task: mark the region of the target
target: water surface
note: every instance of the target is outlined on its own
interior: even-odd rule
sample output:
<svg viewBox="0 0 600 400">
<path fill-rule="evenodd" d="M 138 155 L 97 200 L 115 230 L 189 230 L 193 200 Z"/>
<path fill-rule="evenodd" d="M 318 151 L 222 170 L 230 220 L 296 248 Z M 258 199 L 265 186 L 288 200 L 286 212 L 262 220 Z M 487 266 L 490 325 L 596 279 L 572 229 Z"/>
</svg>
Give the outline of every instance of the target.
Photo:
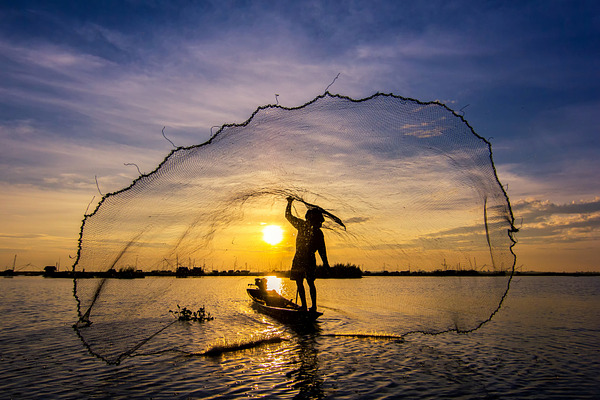
<svg viewBox="0 0 600 400">
<path fill-rule="evenodd" d="M 71 280 L 15 277 L 0 279 L 0 375 L 0 398 L 290 398 L 466 398 L 573 399 L 596 398 L 600 395 L 600 277 L 516 277 L 501 311 L 478 331 L 469 334 L 409 335 L 404 341 L 343 336 L 337 334 L 362 333 L 402 333 L 404 324 L 420 323 L 429 327 L 444 309 L 410 306 L 415 296 L 444 296 L 442 288 L 452 288 L 451 278 L 417 277 L 369 277 L 358 280 L 321 280 L 317 282 L 323 316 L 315 330 L 298 331 L 260 314 L 252 308 L 244 290 L 251 277 L 160 278 L 179 298 L 164 299 L 164 307 L 155 310 L 156 315 L 162 314 L 178 302 L 182 305 L 203 305 L 216 319 L 202 324 L 175 323 L 119 365 L 109 365 L 89 353 L 71 327 L 76 319 Z M 247 342 L 261 337 L 280 337 L 282 341 L 222 354 L 215 357 L 189 356 L 182 352 L 201 352 L 216 346 Z M 129 290 L 149 283 L 142 280 L 116 282 Z M 129 315 L 134 327 L 143 324 L 146 310 L 139 315 Z M 292 299 L 296 293 L 285 280 L 280 289 Z M 494 279 L 487 276 L 468 279 Z M 165 349 L 178 350 L 156 353 Z"/>
</svg>

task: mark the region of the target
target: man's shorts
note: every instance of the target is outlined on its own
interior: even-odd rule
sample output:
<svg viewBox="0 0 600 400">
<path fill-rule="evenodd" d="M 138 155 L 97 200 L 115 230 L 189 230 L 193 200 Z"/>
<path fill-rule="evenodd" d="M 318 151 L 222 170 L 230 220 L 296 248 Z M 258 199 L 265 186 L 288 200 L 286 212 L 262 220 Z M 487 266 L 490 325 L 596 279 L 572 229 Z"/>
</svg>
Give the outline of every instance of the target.
<svg viewBox="0 0 600 400">
<path fill-rule="evenodd" d="M 292 267 L 290 274 L 290 279 L 296 281 L 305 279 L 308 281 L 314 281 L 315 279 L 316 272 L 316 268 L 309 268 L 305 269 L 301 268 L 296 268 Z"/>
</svg>

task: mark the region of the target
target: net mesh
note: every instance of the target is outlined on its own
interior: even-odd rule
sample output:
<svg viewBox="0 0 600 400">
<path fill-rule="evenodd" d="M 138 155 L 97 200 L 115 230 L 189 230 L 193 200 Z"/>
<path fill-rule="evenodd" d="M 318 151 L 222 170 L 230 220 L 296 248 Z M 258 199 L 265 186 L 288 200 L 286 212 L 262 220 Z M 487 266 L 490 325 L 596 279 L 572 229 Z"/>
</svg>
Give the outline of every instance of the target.
<svg viewBox="0 0 600 400">
<path fill-rule="evenodd" d="M 494 314 L 506 294 L 515 264 L 512 214 L 508 198 L 495 173 L 490 143 L 475 133 L 462 117 L 438 102 L 427 103 L 380 93 L 360 101 L 327 93 L 296 109 L 272 105 L 258 108 L 245 123 L 224 125 L 207 143 L 173 150 L 155 170 L 136 179 L 129 187 L 104 196 L 95 210 L 84 218 L 74 271 L 81 276 L 74 280 L 80 318 L 75 329 L 92 351 L 111 361 L 118 360 L 174 321 L 167 311 L 175 306 L 169 294 L 173 279 L 146 279 L 132 290 L 131 281 L 108 278 L 84 279 L 82 272 L 173 270 L 179 266 L 211 270 L 243 270 L 254 271 L 289 270 L 294 252 L 294 238 L 283 215 L 288 195 L 296 198 L 294 213 L 303 217 L 307 205 L 315 205 L 332 214 L 323 224 L 330 263 L 350 263 L 372 271 L 486 271 L 498 275 L 501 279 L 457 280 L 453 290 L 437 304 L 414 304 L 415 298 L 406 295 L 405 303 L 412 310 L 447 310 L 433 318 L 425 312 L 413 320 L 405 319 L 397 334 L 416 331 L 434 333 L 450 330 L 467 331 L 479 326 Z M 284 240 L 274 247 L 261 239 L 261 229 L 271 223 L 285 228 Z M 132 326 L 131 320 L 136 314 L 147 319 Z"/>
</svg>

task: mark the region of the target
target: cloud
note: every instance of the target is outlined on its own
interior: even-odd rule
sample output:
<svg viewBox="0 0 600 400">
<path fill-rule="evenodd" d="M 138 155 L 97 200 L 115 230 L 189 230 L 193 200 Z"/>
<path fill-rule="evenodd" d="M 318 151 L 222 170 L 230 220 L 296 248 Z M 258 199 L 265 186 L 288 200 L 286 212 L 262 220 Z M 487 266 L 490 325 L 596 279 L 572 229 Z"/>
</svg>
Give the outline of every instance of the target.
<svg viewBox="0 0 600 400">
<path fill-rule="evenodd" d="M 367 222 L 372 218 L 369 217 L 352 217 L 345 219 L 343 222 L 346 224 L 358 224 L 362 223 Z"/>
<path fill-rule="evenodd" d="M 95 176 L 97 176 L 105 192 L 117 190 L 127 185 L 139 175 L 137 169 L 123 164 L 133 162 L 139 165 L 143 173 L 154 169 L 158 163 L 168 152 L 165 144 L 165 150 L 140 152 L 140 148 L 122 145 L 117 147 L 109 143 L 96 143 L 92 145 L 72 141 L 52 135 L 35 121 L 23 120 L 0 124 L 0 139 L 3 145 L 0 151 L 0 183 L 21 186 L 35 186 L 45 190 L 68 191 L 78 190 L 97 195 Z"/>
<path fill-rule="evenodd" d="M 567 203 L 556 203 L 546 200 L 527 199 L 513 202 L 512 207 L 516 226 L 519 230 L 516 234 L 517 244 L 516 248 L 517 256 L 524 245 L 528 251 L 540 245 L 545 246 L 596 242 L 600 240 L 600 197 L 592 200 Z M 483 227 L 479 224 L 474 224 L 432 232 L 401 244 L 387 245 L 406 248 L 421 247 L 425 249 L 436 246 L 436 241 L 443 237 L 446 249 L 468 249 L 471 243 L 477 243 L 484 234 Z"/>
<path fill-rule="evenodd" d="M 600 197 L 590 201 L 581 201 L 564 204 L 557 204 L 549 201 L 533 200 L 520 200 L 511 205 L 518 225 L 521 220 L 522 225 L 518 236 L 520 240 L 532 244 L 568 243 L 572 242 L 598 240 L 600 239 Z"/>
<path fill-rule="evenodd" d="M 48 237 L 48 235 L 42 234 L 18 234 L 0 233 L 0 239 L 42 239 Z"/>
<path fill-rule="evenodd" d="M 600 187 L 600 177 L 594 172 L 600 168 L 600 161 L 587 158 L 564 160 L 556 160 L 555 164 L 544 164 L 536 162 L 535 152 L 530 152 L 530 160 L 524 159 L 520 162 L 510 163 L 499 163 L 497 154 L 499 150 L 497 146 L 493 146 L 495 163 L 499 178 L 511 199 L 522 199 L 543 197 L 553 202 L 570 202 L 575 199 L 580 200 L 596 196 Z"/>
</svg>

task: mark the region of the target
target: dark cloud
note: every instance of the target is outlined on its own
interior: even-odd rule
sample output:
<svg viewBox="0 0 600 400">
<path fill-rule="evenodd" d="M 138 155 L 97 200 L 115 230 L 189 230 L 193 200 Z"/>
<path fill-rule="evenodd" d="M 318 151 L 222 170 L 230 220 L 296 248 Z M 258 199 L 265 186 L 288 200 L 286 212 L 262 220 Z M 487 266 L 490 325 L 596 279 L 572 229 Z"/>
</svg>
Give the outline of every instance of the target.
<svg viewBox="0 0 600 400">
<path fill-rule="evenodd" d="M 367 222 L 371 219 L 368 217 L 350 217 L 352 218 L 345 219 L 344 222 L 346 224 L 356 224 L 366 222 Z"/>
<path fill-rule="evenodd" d="M 513 213 L 515 217 L 515 225 L 519 230 L 515 236 L 519 243 L 530 245 L 535 244 L 565 243 L 587 241 L 600 239 L 600 197 L 590 201 L 582 201 L 565 204 L 557 204 L 549 201 L 533 200 L 520 200 L 512 204 Z M 409 243 L 400 244 L 396 246 L 420 246 L 424 248 L 435 247 L 437 238 L 444 237 L 444 244 L 450 243 L 452 248 L 463 248 L 465 243 L 474 243 L 483 233 L 483 226 L 478 225 L 468 225 L 431 233 L 414 239 Z M 517 253 L 520 246 L 518 244 Z"/>
<path fill-rule="evenodd" d="M 514 214 L 519 216 L 528 223 L 532 223 L 544 221 L 556 214 L 573 215 L 577 215 L 581 214 L 585 215 L 600 212 L 600 198 L 590 201 L 582 201 L 565 204 L 556 204 L 549 201 L 533 200 L 522 200 L 515 202 L 512 206 Z"/>
<path fill-rule="evenodd" d="M 549 201 L 531 200 L 521 200 L 513 204 L 513 210 L 518 225 L 520 220 L 522 225 L 518 236 L 521 241 L 532 243 L 575 242 L 584 240 L 600 240 L 600 198 L 589 201 L 582 201 L 565 204 L 556 204 Z"/>
</svg>

